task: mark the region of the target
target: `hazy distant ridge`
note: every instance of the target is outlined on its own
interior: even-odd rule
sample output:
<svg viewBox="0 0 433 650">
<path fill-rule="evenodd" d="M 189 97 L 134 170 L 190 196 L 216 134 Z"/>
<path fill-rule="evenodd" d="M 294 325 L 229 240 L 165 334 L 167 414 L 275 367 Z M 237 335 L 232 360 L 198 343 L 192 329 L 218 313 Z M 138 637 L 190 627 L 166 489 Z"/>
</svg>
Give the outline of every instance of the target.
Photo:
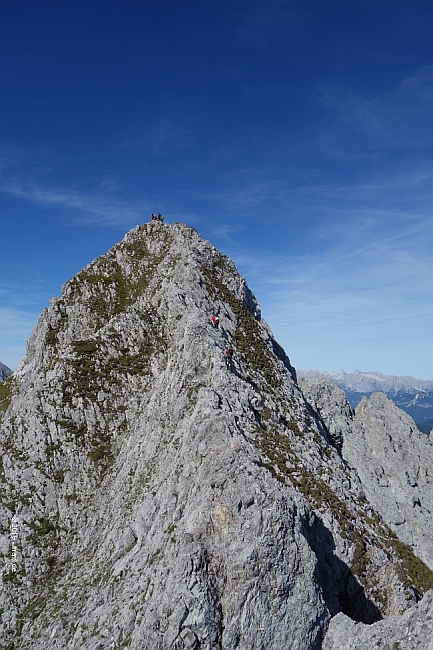
<svg viewBox="0 0 433 650">
<path fill-rule="evenodd" d="M 4 364 L 0 362 L 0 381 L 4 381 L 7 378 L 13 374 L 13 371 L 5 365 Z"/>
<path fill-rule="evenodd" d="M 433 391 L 433 380 L 423 380 L 417 379 L 411 376 L 403 376 L 385 375 L 376 371 L 362 372 L 357 370 L 353 373 L 329 371 L 320 371 L 309 368 L 305 370 L 297 370 L 298 376 L 309 377 L 317 375 L 327 377 L 336 383 L 341 381 L 349 389 L 362 392 L 367 391 L 379 391 L 388 392 L 393 391 L 397 392 L 403 390 L 412 394 L 421 391 Z"/>
<path fill-rule="evenodd" d="M 346 392 L 348 399 L 352 406 L 356 406 L 361 400 L 364 395 L 369 396 L 374 392 L 382 392 L 400 408 L 406 412 L 418 423 L 422 424 L 433 418 L 433 381 L 417 379 L 411 376 L 389 376 L 376 371 L 363 372 L 357 371 L 352 373 L 329 371 L 319 371 L 309 368 L 297 371 L 298 376 L 309 378 L 316 376 L 327 377 Z"/>
</svg>

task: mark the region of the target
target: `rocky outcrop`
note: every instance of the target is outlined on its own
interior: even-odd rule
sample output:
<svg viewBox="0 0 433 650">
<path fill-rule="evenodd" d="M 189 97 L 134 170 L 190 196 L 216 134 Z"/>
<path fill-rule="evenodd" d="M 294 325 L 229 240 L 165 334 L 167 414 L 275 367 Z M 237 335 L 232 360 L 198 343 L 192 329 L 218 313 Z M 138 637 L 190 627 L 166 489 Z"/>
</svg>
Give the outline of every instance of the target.
<svg viewBox="0 0 433 650">
<path fill-rule="evenodd" d="M 354 412 L 350 406 L 343 391 L 324 378 L 316 377 L 309 380 L 302 379 L 301 384 L 310 401 L 318 410 L 327 429 L 340 446 L 343 458 L 353 468 L 360 480 L 365 494 L 368 500 L 401 541 L 415 549 L 416 554 L 433 570 L 433 447 L 432 440 L 419 432 L 411 417 L 399 409 L 383 393 L 374 393 L 368 400 L 365 396 Z"/>
<path fill-rule="evenodd" d="M 339 395 L 306 388 L 304 395 L 289 360 L 262 318 L 258 304 L 232 262 L 186 225 L 153 223 L 133 229 L 121 242 L 74 277 L 42 315 L 29 341 L 26 357 L 13 376 L 3 383 L 0 407 L 1 483 L 2 492 L 0 549 L 3 557 L 0 634 L 15 649 L 86 648 L 245 650 L 320 650 L 331 618 L 340 613 L 365 625 L 405 610 L 433 585 L 433 574 L 393 530 L 368 495 L 349 443 L 349 429 L 358 418 Z M 222 353 L 228 344 L 234 349 L 234 368 L 226 369 Z M 207 321 L 212 313 L 218 313 L 221 328 L 214 330 Z M 365 433 L 366 450 L 371 442 Z"/>
<path fill-rule="evenodd" d="M 3 381 L 9 377 L 13 374 L 13 371 L 5 365 L 2 363 L 0 363 L 0 381 Z"/>
<path fill-rule="evenodd" d="M 399 539 L 414 548 L 416 553 L 433 570 L 433 447 L 432 440 L 419 432 L 412 418 L 398 408 L 381 393 L 374 393 L 369 400 L 364 398 L 356 409 L 356 419 L 361 427 L 361 439 L 353 435 L 348 438 L 346 446 L 347 454 L 346 458 L 353 464 L 362 480 L 367 496 L 371 502 L 377 504 L 377 510 L 396 533 Z"/>
<path fill-rule="evenodd" d="M 391 616 L 384 620 L 368 626 L 353 621 L 341 613 L 332 620 L 322 650 L 368 650 L 379 647 L 383 650 L 433 650 L 433 639 L 431 633 L 433 617 L 433 592 L 429 592 L 419 604 L 409 609 L 402 616 Z"/>
</svg>

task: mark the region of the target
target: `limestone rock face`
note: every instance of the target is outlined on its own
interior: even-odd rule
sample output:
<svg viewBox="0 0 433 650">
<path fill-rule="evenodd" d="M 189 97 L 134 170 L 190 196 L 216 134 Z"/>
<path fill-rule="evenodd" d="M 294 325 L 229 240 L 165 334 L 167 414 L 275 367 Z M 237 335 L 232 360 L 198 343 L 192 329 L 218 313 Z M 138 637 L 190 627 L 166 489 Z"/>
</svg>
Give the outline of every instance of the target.
<svg viewBox="0 0 433 650">
<path fill-rule="evenodd" d="M 433 586 L 433 574 L 411 549 L 428 561 L 428 527 L 423 538 L 402 502 L 391 492 L 401 487 L 394 475 L 408 458 L 408 486 L 418 470 L 418 484 L 428 485 L 415 437 L 396 439 L 386 476 L 389 486 L 366 489 L 368 460 L 359 458 L 363 450 L 372 455 L 382 436 L 395 436 L 386 423 L 388 405 L 371 401 L 354 413 L 341 396 L 325 386 L 298 385 L 294 368 L 261 316 L 259 305 L 232 262 L 185 225 L 152 223 L 132 229 L 122 241 L 64 285 L 61 297 L 52 300 L 30 338 L 26 357 L 12 377 L 3 382 L 0 403 L 1 490 L 0 549 L 2 556 L 1 629 L 4 645 L 15 650 L 69 649 L 198 650 L 319 650 L 332 617 L 347 630 L 347 643 L 356 636 L 350 620 L 371 624 L 389 615 L 402 614 Z M 379 508 L 387 493 L 407 523 L 405 529 Z M 228 344 L 234 351 L 234 367 L 226 369 L 223 352 Z M 220 329 L 212 329 L 208 319 L 213 312 L 219 315 Z M 420 506 L 426 517 L 428 488 Z"/>
<path fill-rule="evenodd" d="M 356 409 L 356 419 L 362 429 L 361 439 L 348 435 L 346 457 L 356 468 L 362 480 L 367 496 L 371 502 L 377 504 L 376 509 L 395 532 L 400 540 L 413 547 L 416 554 L 433 570 L 433 444 L 430 438 L 420 433 L 411 417 L 399 409 L 381 393 L 374 393 L 369 400 L 363 399 Z"/>
<path fill-rule="evenodd" d="M 430 438 L 420 433 L 411 417 L 398 408 L 383 393 L 375 393 L 368 399 L 364 397 L 354 412 L 348 403 L 344 392 L 327 379 L 317 377 L 300 381 L 305 393 L 318 410 L 329 432 L 340 443 L 342 456 L 356 471 L 368 500 L 401 541 L 411 546 L 419 557 L 433 570 L 433 444 Z"/>
</svg>

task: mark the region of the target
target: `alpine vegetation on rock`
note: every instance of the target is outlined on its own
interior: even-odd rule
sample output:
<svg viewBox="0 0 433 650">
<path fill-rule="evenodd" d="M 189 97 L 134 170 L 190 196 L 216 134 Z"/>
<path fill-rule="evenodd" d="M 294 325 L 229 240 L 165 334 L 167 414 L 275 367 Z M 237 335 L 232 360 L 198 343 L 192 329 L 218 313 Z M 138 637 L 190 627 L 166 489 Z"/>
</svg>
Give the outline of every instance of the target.
<svg viewBox="0 0 433 650">
<path fill-rule="evenodd" d="M 136 650 L 252 650 L 320 650 L 331 618 L 340 613 L 364 625 L 404 611 L 433 586 L 433 573 L 412 551 L 409 530 L 418 520 L 409 520 L 401 542 L 392 519 L 388 520 L 364 485 L 364 464 L 358 474 L 356 452 L 347 454 L 354 416 L 347 402 L 331 406 L 329 418 L 311 390 L 304 398 L 289 360 L 261 317 L 259 305 L 231 261 L 184 224 L 166 225 L 156 221 L 133 229 L 122 241 L 71 279 L 42 315 L 29 341 L 26 357 L 7 384 L 0 406 L 2 468 L 0 476 L 2 491 L 0 548 L 3 553 L 1 630 L 5 646 L 18 650 L 130 648 Z M 428 561 L 427 544 L 412 533 L 416 551 Z M 233 363 L 225 365 L 223 352 L 233 349 Z M 208 322 L 212 313 L 220 318 L 217 329 Z M 374 444 L 366 437 L 363 449 L 369 454 Z"/>
</svg>

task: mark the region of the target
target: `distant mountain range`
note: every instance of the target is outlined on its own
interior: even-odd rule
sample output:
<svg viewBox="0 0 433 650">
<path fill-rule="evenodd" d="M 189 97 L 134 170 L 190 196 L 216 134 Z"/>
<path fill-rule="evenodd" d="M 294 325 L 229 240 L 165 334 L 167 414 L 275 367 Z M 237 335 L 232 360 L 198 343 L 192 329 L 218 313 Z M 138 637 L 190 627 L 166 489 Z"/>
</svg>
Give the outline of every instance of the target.
<svg viewBox="0 0 433 650">
<path fill-rule="evenodd" d="M 13 374 L 13 371 L 5 365 L 4 364 L 0 362 L 0 381 L 3 381 Z"/>
<path fill-rule="evenodd" d="M 322 372 L 309 368 L 305 370 L 297 370 L 297 376 L 309 378 L 316 376 L 321 376 L 329 379 L 346 392 L 348 400 L 353 407 L 357 406 L 363 396 L 369 397 L 373 392 L 382 392 L 398 406 L 412 417 L 421 431 L 427 434 L 433 427 L 433 381 L 420 380 L 410 376 L 388 376 L 376 371 L 364 372 L 356 371 L 352 373 L 328 371 Z"/>
</svg>

